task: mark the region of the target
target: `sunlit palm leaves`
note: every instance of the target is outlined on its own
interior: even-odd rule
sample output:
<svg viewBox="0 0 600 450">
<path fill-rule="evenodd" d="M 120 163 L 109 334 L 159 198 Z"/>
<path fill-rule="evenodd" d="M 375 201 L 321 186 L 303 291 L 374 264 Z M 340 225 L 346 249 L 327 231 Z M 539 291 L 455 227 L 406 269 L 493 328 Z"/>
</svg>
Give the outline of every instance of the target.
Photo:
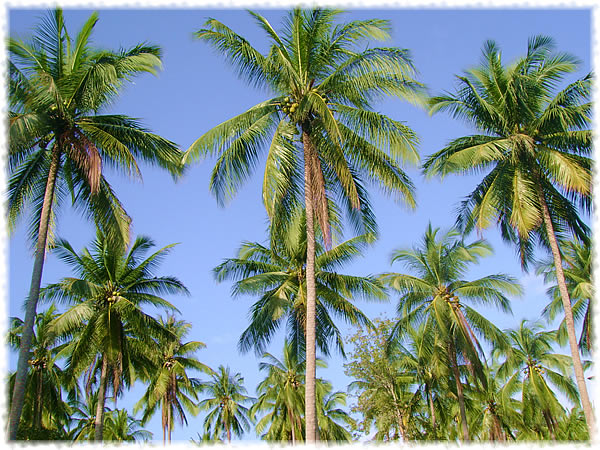
<svg viewBox="0 0 600 450">
<path fill-rule="evenodd" d="M 183 338 L 188 334 L 192 324 L 175 319 L 172 315 L 165 321 L 159 320 L 160 324 L 171 334 L 164 336 L 158 336 L 156 340 L 156 352 L 149 355 L 153 360 L 153 366 L 150 370 L 150 381 L 146 391 L 134 409 L 134 413 L 144 407 L 144 413 L 141 420 L 144 425 L 160 406 L 162 412 L 163 444 L 167 437 L 171 442 L 171 434 L 176 418 L 183 425 L 188 423 L 185 411 L 190 411 L 194 416 L 199 412 L 196 403 L 200 380 L 189 376 L 188 371 L 193 370 L 211 373 L 211 369 L 197 360 L 194 353 L 206 346 L 200 341 L 183 342 Z"/>
<path fill-rule="evenodd" d="M 92 251 L 85 248 L 78 254 L 68 242 L 62 240 L 57 243 L 56 252 L 59 258 L 74 270 L 76 277 L 65 278 L 58 283 L 50 285 L 45 289 L 44 296 L 73 305 L 55 320 L 52 328 L 55 333 L 73 335 L 73 340 L 69 347 L 69 369 L 75 376 L 89 368 L 92 374 L 101 369 L 99 385 L 100 392 L 104 393 L 108 382 L 107 375 L 111 372 L 112 386 L 115 396 L 119 393 L 121 384 L 132 385 L 137 377 L 148 378 L 148 370 L 152 362 L 149 349 L 156 348 L 152 337 L 166 338 L 172 334 L 142 308 L 155 307 L 170 310 L 175 309 L 171 303 L 164 299 L 163 295 L 184 294 L 188 292 L 181 282 L 172 276 L 155 276 L 155 270 L 172 246 L 165 247 L 144 258 L 145 253 L 155 245 L 150 239 L 139 236 L 128 251 L 124 245 L 118 246 L 100 234 L 92 244 Z M 99 403 L 103 404 L 104 396 L 100 395 Z"/>
<path fill-rule="evenodd" d="M 243 384 L 244 380 L 240 373 L 230 374 L 229 368 L 221 366 L 213 374 L 211 380 L 200 384 L 198 391 L 209 396 L 199 403 L 200 410 L 208 412 L 204 420 L 204 432 L 213 439 L 222 439 L 226 438 L 230 443 L 232 434 L 239 437 L 250 428 L 249 411 L 247 405 L 252 399 L 246 395 L 246 390 Z"/>
<path fill-rule="evenodd" d="M 300 355 L 305 350 L 306 315 L 306 227 L 302 217 L 290 224 L 284 234 L 279 236 L 279 241 L 271 239 L 273 247 L 269 248 L 257 243 L 244 243 L 237 258 L 226 260 L 214 269 L 218 282 L 230 279 L 236 281 L 232 289 L 234 296 L 255 295 L 261 298 L 251 307 L 249 327 L 243 332 L 239 342 L 240 350 L 247 351 L 254 347 L 258 355 L 264 351 L 278 329 L 285 325 L 287 338 L 298 359 L 303 359 Z M 356 297 L 368 300 L 383 300 L 387 298 L 384 288 L 376 278 L 371 276 L 351 276 L 338 273 L 339 268 L 361 255 L 372 238 L 368 235 L 363 235 L 344 242 L 328 250 L 318 244 L 316 260 L 317 302 L 317 344 L 322 353 L 328 356 L 332 343 L 343 356 L 343 337 L 334 322 L 334 316 L 350 324 L 370 326 L 370 321 L 352 302 Z"/>
</svg>

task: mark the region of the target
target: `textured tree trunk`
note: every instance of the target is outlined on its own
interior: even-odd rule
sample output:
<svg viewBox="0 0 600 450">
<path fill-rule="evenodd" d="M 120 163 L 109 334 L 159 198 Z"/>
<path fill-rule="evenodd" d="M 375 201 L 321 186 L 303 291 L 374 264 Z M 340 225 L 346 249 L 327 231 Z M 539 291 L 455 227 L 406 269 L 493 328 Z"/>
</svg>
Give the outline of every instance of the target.
<svg viewBox="0 0 600 450">
<path fill-rule="evenodd" d="M 170 405 L 169 403 L 167 412 L 168 416 L 168 422 L 167 420 L 168 428 L 168 440 L 169 444 L 171 444 L 172 424 L 172 418 L 171 403 Z"/>
<path fill-rule="evenodd" d="M 433 401 L 432 394 L 428 386 L 426 386 L 426 390 L 430 409 L 431 420 L 432 424 L 432 429 L 435 433 L 436 425 L 436 418 L 434 405 Z"/>
<path fill-rule="evenodd" d="M 557 282 L 561 296 L 565 314 L 565 320 L 573 363 L 575 375 L 579 391 L 580 397 L 590 436 L 592 439 L 595 429 L 595 422 L 594 413 L 590 401 L 585 380 L 584 372 L 579 352 L 570 298 L 567 288 L 562 265 L 562 259 L 556 238 L 548 207 L 542 192 L 540 191 L 540 201 L 542 208 L 543 218 L 553 257 L 556 272 Z"/>
<path fill-rule="evenodd" d="M 292 445 L 295 446 L 296 439 L 295 436 L 295 426 L 296 426 L 294 414 L 288 406 L 288 414 L 290 418 L 291 428 L 291 433 Z"/>
<path fill-rule="evenodd" d="M 98 394 L 95 423 L 95 431 L 94 440 L 102 443 L 103 437 L 103 426 L 104 414 L 105 396 L 108 378 L 108 360 L 105 354 L 102 358 L 102 365 L 100 379 L 100 384 Z"/>
<path fill-rule="evenodd" d="M 459 408 L 460 412 L 463 441 L 468 442 L 470 441 L 464 400 L 463 387 L 460 378 L 456 353 L 453 342 L 450 340 L 448 344 L 449 353 L 452 371 L 455 378 L 457 390 L 457 395 L 459 404 Z"/>
<path fill-rule="evenodd" d="M 47 181 L 40 219 L 33 270 L 29 294 L 26 304 L 25 317 L 13 392 L 11 409 L 9 416 L 9 440 L 16 440 L 17 431 L 23 407 L 25 388 L 33 329 L 42 276 L 47 241 L 49 221 L 51 214 L 56 178 L 60 162 L 61 151 L 59 145 L 55 143 L 52 153 L 52 157 Z"/>
<path fill-rule="evenodd" d="M 305 198 L 307 238 L 306 281 L 307 294 L 306 331 L 306 355 L 305 402 L 306 442 L 313 445 L 316 441 L 316 401 L 315 396 L 316 362 L 316 295 L 315 272 L 315 243 L 314 220 L 314 210 L 312 192 L 312 180 L 310 162 L 310 152 L 314 151 L 308 133 L 303 131 L 302 136 L 304 148 L 305 178 Z"/>
<path fill-rule="evenodd" d="M 37 374 L 38 382 L 36 396 L 36 405 L 35 412 L 34 427 L 38 429 L 42 429 L 42 399 L 43 387 L 42 383 L 43 377 L 43 369 L 40 369 Z"/>
</svg>

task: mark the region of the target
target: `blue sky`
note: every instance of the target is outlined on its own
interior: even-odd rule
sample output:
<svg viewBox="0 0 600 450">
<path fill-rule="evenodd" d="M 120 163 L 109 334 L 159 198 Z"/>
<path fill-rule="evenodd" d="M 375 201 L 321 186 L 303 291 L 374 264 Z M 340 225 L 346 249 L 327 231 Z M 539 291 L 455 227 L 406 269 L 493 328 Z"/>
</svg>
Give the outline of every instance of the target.
<svg viewBox="0 0 600 450">
<path fill-rule="evenodd" d="M 188 339 L 204 341 L 208 347 L 197 354 L 200 360 L 213 368 L 228 364 L 234 372 L 241 372 L 251 396 L 260 380 L 256 355 L 240 355 L 235 344 L 245 327 L 252 298 L 230 298 L 230 283 L 216 284 L 210 271 L 225 258 L 234 257 L 242 241 L 266 241 L 267 219 L 261 201 L 262 168 L 259 164 L 254 175 L 225 208 L 219 208 L 207 187 L 214 159 L 194 165 L 183 178 L 174 183 L 169 175 L 142 165 L 143 183 L 109 172 L 108 177 L 133 221 L 133 235 L 149 235 L 160 247 L 175 242 L 180 243 L 163 262 L 159 273 L 177 276 L 191 291 L 190 298 L 168 298 L 180 309 L 182 318 L 194 324 Z M 163 47 L 163 71 L 156 77 L 147 74 L 133 80 L 109 111 L 140 118 L 146 127 L 176 143 L 184 150 L 204 132 L 271 95 L 247 85 L 211 48 L 191 37 L 210 16 L 216 18 L 264 50 L 266 41 L 249 15 L 242 10 L 162 9 L 100 9 L 100 18 L 92 37 L 95 46 L 113 49 L 132 46 L 145 41 Z M 384 18 L 391 21 L 392 39 L 384 45 L 409 48 L 420 79 L 432 94 L 454 89 L 455 75 L 479 63 L 484 40 L 496 40 L 506 63 L 525 53 L 528 37 L 540 34 L 553 36 L 559 49 L 574 54 L 582 61 L 581 70 L 569 77 L 570 81 L 587 74 L 591 66 L 591 9 L 523 9 L 519 10 L 433 9 L 374 9 L 350 10 L 341 20 Z M 454 222 L 457 203 L 473 189 L 480 177 L 449 177 L 443 181 L 423 179 L 417 168 L 406 168 L 417 188 L 417 209 L 411 212 L 372 189 L 372 198 L 380 230 L 379 241 L 345 271 L 354 274 L 374 274 L 403 268 L 388 265 L 392 249 L 411 246 L 422 236 L 429 221 L 436 227 L 449 228 Z M 527 294 L 513 302 L 513 317 L 493 310 L 480 310 L 501 328 L 516 327 L 522 318 L 536 319 L 547 302 L 540 278 L 522 273 L 514 249 L 501 242 L 495 228 L 483 232 L 496 252 L 468 274 L 477 277 L 502 271 L 522 280 Z M 417 108 L 395 99 L 376 105 L 376 109 L 410 126 L 419 134 L 422 158 L 442 148 L 449 140 L 475 131 L 441 113 L 432 117 Z M 8 315 L 23 317 L 22 306 L 29 287 L 33 257 L 26 239 L 27 221 L 23 219 L 9 241 Z M 65 204 L 59 216 L 57 235 L 68 239 L 76 250 L 88 245 L 95 233 L 93 227 Z M 9 9 L 8 16 L 10 35 L 27 38 L 46 11 L 40 10 Z M 350 380 L 344 375 L 341 358 L 329 358 L 329 368 L 317 373 L 332 382 L 336 390 L 345 390 Z M 52 255 L 47 257 L 42 284 L 53 282 L 71 273 Z M 383 314 L 393 318 L 397 300 L 394 295 L 387 304 L 357 303 L 371 319 Z M 69 33 L 75 34 L 92 10 L 64 10 Z M 173 438 L 187 440 L 200 431 L 201 418 L 188 417 L 190 427 L 175 427 Z M 259 10 L 277 29 L 284 10 Z M 119 401 L 119 407 L 132 405 L 141 394 L 136 388 Z M 156 416 L 147 427 L 160 440 L 160 416 Z M 275 355 L 281 355 L 282 333 L 268 349 Z M 15 368 L 15 357 L 11 354 L 9 367 Z M 353 330 L 339 322 L 345 334 Z"/>
</svg>

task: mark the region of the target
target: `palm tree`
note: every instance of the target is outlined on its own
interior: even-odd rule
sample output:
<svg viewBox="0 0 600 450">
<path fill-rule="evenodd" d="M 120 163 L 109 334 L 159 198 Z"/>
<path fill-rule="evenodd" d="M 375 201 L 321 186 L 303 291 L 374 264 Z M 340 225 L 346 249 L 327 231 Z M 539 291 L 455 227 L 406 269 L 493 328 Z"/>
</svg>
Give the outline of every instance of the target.
<svg viewBox="0 0 600 450">
<path fill-rule="evenodd" d="M 68 384 L 67 375 L 57 363 L 60 358 L 60 351 L 65 347 L 60 342 L 60 338 L 50 331 L 50 323 L 58 316 L 55 305 L 53 303 L 46 311 L 37 314 L 31 344 L 32 356 L 28 363 L 32 368 L 27 378 L 21 426 L 29 425 L 32 429 L 53 428 L 58 429 L 68 422 L 69 407 L 63 399 L 63 388 L 67 388 Z M 18 350 L 20 346 L 24 323 L 21 319 L 14 317 L 10 319 L 11 325 L 7 336 L 9 344 L 13 349 Z M 10 377 L 10 387 L 14 386 L 16 374 L 12 373 Z M 9 395 L 14 391 L 10 390 Z"/>
<path fill-rule="evenodd" d="M 250 174 L 270 140 L 263 185 L 263 202 L 275 229 L 285 225 L 289 216 L 303 200 L 306 208 L 307 238 L 306 282 L 307 288 L 306 336 L 307 368 L 306 388 L 307 442 L 314 442 L 316 438 L 315 380 L 316 334 L 315 221 L 319 224 L 327 247 L 331 241 L 329 202 L 335 199 L 347 210 L 349 219 L 361 233 L 375 231 L 375 223 L 363 183 L 367 181 L 381 183 L 385 192 L 396 194 L 410 206 L 414 206 L 413 185 L 400 167 L 401 160 L 417 161 L 416 136 L 407 126 L 372 110 L 372 101 L 388 94 L 404 98 L 414 98 L 420 87 L 412 78 L 414 71 L 407 51 L 395 48 L 369 48 L 361 52 L 358 47 L 370 39 L 389 39 L 389 22 L 384 20 L 358 20 L 334 26 L 334 21 L 340 12 L 326 9 L 292 10 L 279 34 L 263 16 L 250 12 L 266 35 L 270 45 L 263 55 L 245 39 L 217 20 L 211 19 L 195 35 L 221 52 L 251 84 L 261 86 L 274 93 L 273 97 L 210 130 L 191 145 L 184 158 L 193 159 L 210 154 L 218 157 L 210 182 L 211 189 L 221 204 L 230 197 Z"/>
<path fill-rule="evenodd" d="M 197 401 L 197 391 L 201 380 L 189 376 L 188 371 L 192 369 L 210 373 L 211 369 L 197 360 L 194 355 L 197 350 L 205 347 L 204 343 L 197 341 L 183 342 L 183 338 L 188 334 L 191 324 L 181 320 L 175 320 L 174 316 L 169 316 L 167 320 L 159 319 L 160 325 L 172 334 L 165 336 L 159 336 L 156 342 L 156 346 L 159 350 L 156 354 L 156 369 L 152 370 L 148 387 L 144 395 L 135 406 L 134 413 L 144 408 L 144 413 L 141 420 L 142 424 L 146 423 L 160 404 L 162 411 L 163 443 L 166 442 L 167 435 L 170 443 L 174 417 L 178 416 L 181 423 L 187 425 L 186 410 L 196 415 L 198 411 L 195 401 Z"/>
<path fill-rule="evenodd" d="M 592 80 L 591 74 L 572 83 L 556 94 L 557 84 L 578 66 L 575 58 L 569 54 L 553 52 L 554 44 L 551 38 L 538 36 L 529 40 L 527 55 L 508 67 L 504 67 L 498 47 L 493 41 L 486 42 L 483 53 L 484 63 L 458 79 L 461 86 L 457 93 L 431 98 L 432 112 L 444 110 L 471 123 L 484 134 L 458 138 L 428 158 L 424 165 L 425 172 L 444 176 L 452 172 L 465 173 L 490 169 L 484 179 L 462 203 L 458 223 L 467 233 L 474 227 L 482 229 L 498 222 L 503 239 L 517 243 L 525 269 L 536 241 L 550 248 L 556 272 L 556 277 L 565 313 L 565 319 L 576 378 L 590 433 L 596 426 L 585 382 L 583 368 L 578 350 L 570 299 L 563 269 L 562 258 L 557 239 L 567 230 L 583 242 L 589 237 L 589 229 L 579 217 L 576 205 L 589 214 L 591 207 L 591 161 L 589 157 L 592 146 L 590 93 Z"/>
<path fill-rule="evenodd" d="M 92 244 L 92 253 L 85 247 L 79 255 L 66 240 L 59 240 L 55 246 L 58 257 L 71 266 L 78 277 L 65 278 L 58 283 L 50 285 L 45 289 L 45 296 L 74 304 L 71 308 L 56 319 L 52 327 L 53 332 L 72 335 L 74 339 L 70 345 L 69 370 L 77 375 L 90 366 L 92 373 L 100 369 L 97 409 L 95 425 L 95 440 L 102 440 L 102 433 L 105 395 L 111 373 L 115 399 L 120 389 L 122 380 L 131 386 L 136 378 L 136 370 L 143 369 L 137 376 L 146 375 L 152 362 L 149 355 L 157 349 L 152 337 L 167 337 L 171 335 L 158 321 L 143 311 L 143 307 L 148 305 L 175 311 L 173 305 L 160 296 L 167 294 L 189 294 L 184 285 L 172 276 L 154 276 L 154 270 L 173 245 L 166 246 L 144 259 L 144 254 L 155 245 L 148 237 L 138 237 L 129 250 L 123 245 L 118 245 L 99 233 Z"/>
<path fill-rule="evenodd" d="M 244 243 L 236 259 L 227 259 L 213 270 L 218 281 L 229 279 L 236 280 L 231 290 L 234 296 L 246 294 L 260 295 L 260 299 L 251 307 L 251 323 L 241 335 L 238 346 L 243 353 L 254 347 L 257 354 L 263 353 L 275 332 L 286 322 L 287 338 L 298 360 L 305 360 L 298 354 L 304 352 L 307 332 L 306 257 L 306 225 L 303 215 L 299 215 L 280 236 L 279 240 L 272 239 L 270 249 L 258 243 Z M 372 236 L 360 235 L 326 251 L 318 242 L 316 246 L 315 275 L 317 297 L 316 312 L 316 335 L 318 348 L 325 356 L 330 354 L 329 346 L 334 342 L 340 354 L 344 355 L 343 339 L 332 318 L 333 314 L 353 325 L 372 327 L 370 320 L 349 301 L 355 297 L 366 299 L 386 300 L 387 295 L 381 283 L 374 276 L 352 276 L 335 272 L 344 264 L 361 255 Z"/>
<path fill-rule="evenodd" d="M 346 405 L 346 393 L 339 391 L 333 392 L 333 388 L 330 382 L 318 379 L 317 386 L 317 409 L 318 437 L 320 441 L 331 442 L 351 442 L 352 436 L 348 430 L 355 425 L 354 419 L 344 410 L 338 407 Z"/>
<path fill-rule="evenodd" d="M 142 421 L 130 416 L 126 410 L 122 409 L 123 410 L 114 410 L 107 414 L 105 422 L 103 439 L 107 441 L 147 441 L 151 439 L 153 435 L 152 433 L 142 428 Z"/>
<path fill-rule="evenodd" d="M 584 354 L 589 354 L 593 351 L 592 339 L 593 321 L 592 300 L 594 296 L 594 290 L 591 277 L 592 259 L 592 243 L 590 239 L 581 244 L 573 241 L 561 242 L 564 275 L 570 297 L 573 302 L 572 308 L 574 319 L 583 321 L 582 330 L 578 344 L 580 351 Z M 552 300 L 543 310 L 542 315 L 552 321 L 562 309 L 562 300 L 558 286 L 554 285 L 546 291 Z M 546 261 L 539 264 L 536 273 L 544 275 L 544 282 L 556 282 L 556 272 L 552 261 Z M 565 320 L 563 320 L 559 328 L 561 338 L 566 333 Z"/>
<path fill-rule="evenodd" d="M 294 445 L 303 439 L 304 382 L 305 362 L 303 356 L 296 351 L 293 344 L 285 340 L 282 360 L 278 359 L 269 353 L 264 353 L 263 358 L 267 360 L 260 363 L 259 370 L 267 372 L 267 377 L 258 385 L 256 391 L 259 397 L 249 410 L 250 417 L 254 422 L 257 412 L 267 412 L 256 424 L 256 433 L 262 433 L 268 425 L 269 427 L 262 437 L 268 440 L 289 441 Z"/>
<path fill-rule="evenodd" d="M 36 311 L 46 250 L 56 219 L 55 211 L 66 195 L 112 239 L 128 241 L 130 220 L 102 173 L 103 164 L 115 167 L 131 175 L 140 175 L 136 157 L 166 169 L 174 175 L 180 174 L 182 170 L 180 153 L 173 143 L 147 131 L 134 119 L 122 115 L 100 114 L 116 96 L 124 82 L 141 73 L 155 73 L 160 66 L 160 50 L 157 46 L 140 45 L 117 52 L 93 49 L 89 44 L 91 35 L 99 16 L 93 13 L 73 40 L 67 31 L 62 11 L 57 9 L 42 22 L 30 43 L 9 37 L 9 157 L 8 220 L 10 230 L 14 229 L 17 221 L 29 208 L 34 208 L 29 232 L 36 243 L 31 285 L 26 305 L 24 334 L 21 343 L 12 405 L 9 420 L 9 439 L 15 439 L 22 408 L 32 332 Z"/>
<path fill-rule="evenodd" d="M 239 372 L 232 376 L 229 369 L 221 365 L 212 376 L 212 380 L 201 384 L 199 388 L 199 392 L 208 394 L 208 398 L 206 398 L 199 403 L 200 410 L 209 411 L 204 420 L 205 432 L 215 439 L 225 435 L 230 443 L 232 433 L 239 437 L 250 428 L 249 409 L 243 405 L 251 402 L 251 398 L 246 395 L 246 390 L 243 384 L 244 379 Z"/>
<path fill-rule="evenodd" d="M 496 355 L 505 355 L 505 360 L 498 369 L 498 375 L 503 378 L 509 378 L 509 382 L 521 381 L 522 403 L 522 415 L 525 421 L 537 413 L 541 413 L 551 438 L 556 440 L 556 428 L 565 411 L 548 383 L 552 384 L 576 406 L 579 402 L 579 396 L 575 385 L 567 375 L 570 371 L 571 361 L 568 356 L 552 353 L 552 347 L 556 342 L 556 331 L 542 331 L 539 323 L 528 324 L 524 319 L 517 330 L 506 330 L 511 342 L 511 347 L 503 349 L 495 349 Z"/>
<path fill-rule="evenodd" d="M 490 275 L 469 282 L 463 278 L 469 266 L 478 262 L 481 257 L 491 254 L 491 248 L 483 239 L 467 244 L 459 238 L 459 233 L 452 229 L 438 239 L 438 229 L 434 229 L 429 225 L 422 242 L 411 250 L 395 250 L 391 261 L 401 261 L 416 274 L 383 273 L 382 280 L 401 294 L 398 306 L 399 318 L 389 337 L 390 341 L 400 339 L 407 329 L 417 323 L 425 322 L 426 333 L 436 333 L 446 346 L 448 361 L 454 378 L 460 411 L 463 440 L 468 441 L 469 437 L 463 389 L 458 361 L 459 355 L 465 360 L 473 376 L 486 387 L 480 355 L 484 354 L 475 333 L 496 345 L 502 345 L 507 341 L 499 329 L 464 302 L 494 305 L 504 311 L 510 311 L 509 301 L 505 294 L 520 295 L 522 290 L 519 284 L 510 276 L 501 274 Z"/>
</svg>

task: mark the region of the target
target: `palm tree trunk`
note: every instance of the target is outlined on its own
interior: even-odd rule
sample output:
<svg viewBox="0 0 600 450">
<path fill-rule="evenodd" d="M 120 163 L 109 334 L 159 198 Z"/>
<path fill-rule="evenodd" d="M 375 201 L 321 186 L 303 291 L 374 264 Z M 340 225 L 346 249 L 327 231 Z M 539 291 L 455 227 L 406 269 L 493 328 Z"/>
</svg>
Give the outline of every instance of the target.
<svg viewBox="0 0 600 450">
<path fill-rule="evenodd" d="M 108 369 L 108 360 L 105 354 L 102 358 L 102 365 L 100 379 L 100 383 L 97 402 L 95 423 L 94 425 L 95 431 L 94 440 L 102 443 L 103 437 L 103 424 L 104 414 L 105 396 L 108 378 L 107 379 Z"/>
<path fill-rule="evenodd" d="M 307 240 L 306 277 L 307 298 L 306 325 L 306 356 L 305 401 L 306 443 L 316 443 L 316 401 L 315 397 L 316 367 L 316 294 L 315 271 L 315 243 L 314 220 L 314 209 L 312 191 L 312 181 L 310 161 L 310 153 L 314 151 L 308 134 L 304 129 L 302 135 L 304 150 L 305 176 L 305 197 Z"/>
<path fill-rule="evenodd" d="M 579 352 L 577 338 L 575 329 L 570 297 L 567 288 L 562 265 L 562 259 L 556 238 L 548 207 L 542 192 L 540 191 L 539 196 L 543 214 L 543 218 L 554 261 L 558 286 L 561 296 L 565 314 L 565 320 L 573 363 L 575 375 L 584 412 L 590 436 L 592 438 L 595 428 L 595 422 L 594 413 L 590 401 L 585 381 L 584 372 Z"/>
<path fill-rule="evenodd" d="M 43 387 L 42 383 L 43 375 L 43 369 L 40 369 L 37 374 L 38 382 L 36 396 L 36 405 L 35 412 L 34 427 L 38 429 L 42 429 L 42 399 Z"/>
<path fill-rule="evenodd" d="M 167 421 L 168 433 L 168 441 L 170 445 L 171 443 L 172 423 L 172 417 L 171 404 L 169 403 L 167 407 L 168 407 L 167 413 L 168 417 Z"/>
<path fill-rule="evenodd" d="M 52 154 L 48 177 L 46 185 L 40 220 L 36 250 L 29 295 L 26 304 L 26 309 L 14 387 L 13 392 L 11 408 L 9 416 L 9 440 L 16 440 L 16 436 L 24 402 L 25 386 L 28 370 L 28 362 L 35 318 L 40 289 L 47 242 L 48 229 L 54 195 L 56 178 L 60 162 L 61 150 L 59 145 L 55 143 Z"/>
<path fill-rule="evenodd" d="M 448 345 L 451 367 L 456 383 L 459 406 L 461 421 L 462 432 L 463 436 L 463 441 L 469 442 L 470 440 L 468 429 L 467 421 L 464 398 L 463 387 L 460 378 L 460 374 L 458 368 L 458 364 L 457 360 L 456 353 L 453 342 L 449 339 Z"/>
<path fill-rule="evenodd" d="M 432 394 L 428 386 L 426 384 L 426 391 L 428 399 L 430 409 L 430 413 L 432 426 L 432 429 L 435 433 L 436 425 L 436 418 L 434 405 L 433 401 Z"/>
</svg>

